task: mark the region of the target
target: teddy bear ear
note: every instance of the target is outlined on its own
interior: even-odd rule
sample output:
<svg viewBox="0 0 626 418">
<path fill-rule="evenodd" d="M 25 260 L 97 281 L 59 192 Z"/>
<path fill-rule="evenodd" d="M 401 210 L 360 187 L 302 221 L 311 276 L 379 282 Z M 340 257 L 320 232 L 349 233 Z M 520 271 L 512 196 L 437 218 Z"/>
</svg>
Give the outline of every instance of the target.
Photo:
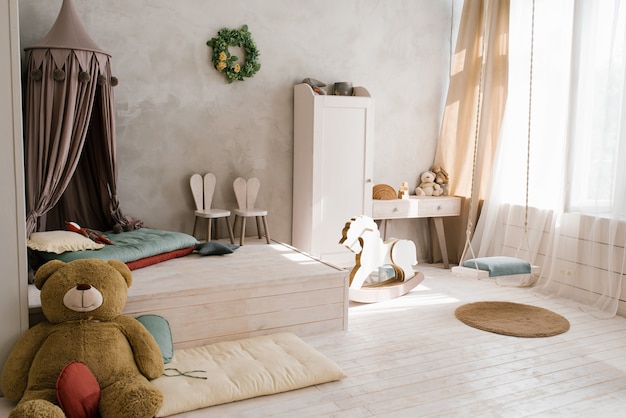
<svg viewBox="0 0 626 418">
<path fill-rule="evenodd" d="M 37 289 L 41 290 L 44 284 L 50 276 L 66 264 L 59 260 L 53 260 L 46 263 L 39 268 L 35 274 L 34 283 Z"/>
<path fill-rule="evenodd" d="M 108 263 L 120 273 L 126 281 L 127 287 L 130 287 L 132 283 L 132 275 L 131 271 L 128 266 L 124 263 L 118 260 L 113 259 L 115 260 L 109 260 Z"/>
</svg>

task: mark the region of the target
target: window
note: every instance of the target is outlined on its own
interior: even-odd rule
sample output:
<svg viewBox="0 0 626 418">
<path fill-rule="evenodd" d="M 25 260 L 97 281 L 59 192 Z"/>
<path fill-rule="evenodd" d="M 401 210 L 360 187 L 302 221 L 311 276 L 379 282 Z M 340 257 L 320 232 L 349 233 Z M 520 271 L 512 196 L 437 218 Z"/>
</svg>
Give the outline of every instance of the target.
<svg viewBox="0 0 626 418">
<path fill-rule="evenodd" d="M 625 67 L 624 56 L 624 25 L 626 21 L 625 10 L 621 2 L 601 1 L 586 1 L 579 4 L 576 10 L 576 17 L 573 23 L 575 35 L 573 45 L 572 73 L 576 76 L 572 81 L 572 88 L 576 95 L 572 100 L 570 138 L 571 142 L 570 175 L 570 193 L 567 210 L 586 213 L 607 214 L 611 212 L 612 202 L 616 176 L 616 168 L 620 134 Z"/>
<path fill-rule="evenodd" d="M 622 131 L 625 110 L 622 104 L 624 99 L 626 11 L 626 2 L 583 0 L 536 0 L 534 35 L 531 42 L 532 2 L 525 0 L 511 0 L 510 34 L 509 88 L 499 164 L 507 168 L 510 187 L 506 201 L 523 205 L 524 178 L 529 105 L 531 44 L 533 52 L 531 133 L 530 157 L 531 161 L 529 204 L 536 207 L 599 215 L 610 214 L 624 187 L 618 174 L 621 148 L 626 148 L 626 136 Z"/>
</svg>

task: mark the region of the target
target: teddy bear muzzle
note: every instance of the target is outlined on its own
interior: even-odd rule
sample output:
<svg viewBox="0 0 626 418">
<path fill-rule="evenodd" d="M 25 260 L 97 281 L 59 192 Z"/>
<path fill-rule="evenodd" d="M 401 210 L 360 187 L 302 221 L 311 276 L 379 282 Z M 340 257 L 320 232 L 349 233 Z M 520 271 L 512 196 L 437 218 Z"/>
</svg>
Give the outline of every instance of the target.
<svg viewBox="0 0 626 418">
<path fill-rule="evenodd" d="M 69 309 L 76 312 L 90 312 L 100 307 L 103 302 L 103 297 L 100 291 L 94 287 L 88 284 L 78 284 L 77 286 L 68 290 L 63 298 L 63 304 Z"/>
</svg>

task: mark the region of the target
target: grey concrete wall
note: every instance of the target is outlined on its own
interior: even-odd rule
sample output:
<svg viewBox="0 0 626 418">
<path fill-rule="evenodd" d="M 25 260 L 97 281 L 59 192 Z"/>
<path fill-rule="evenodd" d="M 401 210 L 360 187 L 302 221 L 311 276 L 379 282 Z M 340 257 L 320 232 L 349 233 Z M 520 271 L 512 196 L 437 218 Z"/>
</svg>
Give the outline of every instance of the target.
<svg viewBox="0 0 626 418">
<path fill-rule="evenodd" d="M 408 181 L 412 189 L 417 185 L 419 174 L 430 167 L 433 159 L 448 79 L 454 29 L 460 10 L 461 0 L 221 0 L 73 0 L 84 26 L 98 45 L 113 56 L 113 72 L 121 81 L 115 90 L 119 171 L 119 194 L 124 213 L 143 219 L 147 226 L 191 233 L 193 222 L 193 204 L 187 182 L 191 173 L 213 171 L 219 180 L 213 206 L 230 208 L 236 205 L 231 185 L 236 176 L 258 176 L 262 183 L 258 204 L 269 208 L 272 237 L 290 243 L 292 195 L 293 85 L 310 76 L 330 84 L 345 80 L 366 87 L 376 100 L 374 182 L 399 187 L 402 181 Z M 222 27 L 237 28 L 247 23 L 259 50 L 262 68 L 253 78 L 230 84 L 210 64 L 210 48 L 205 45 Z M 56 18 L 62 0 L 19 0 L 21 47 L 32 45 L 45 35 Z M 427 250 L 426 222 L 422 220 L 396 223 L 397 234 L 413 234 L 423 260 Z"/>
</svg>

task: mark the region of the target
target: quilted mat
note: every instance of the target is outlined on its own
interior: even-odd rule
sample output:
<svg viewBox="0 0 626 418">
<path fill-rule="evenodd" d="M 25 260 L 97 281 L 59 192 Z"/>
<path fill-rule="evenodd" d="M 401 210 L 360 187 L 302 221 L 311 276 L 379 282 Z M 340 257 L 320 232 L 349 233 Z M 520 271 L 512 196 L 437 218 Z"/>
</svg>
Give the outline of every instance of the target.
<svg viewBox="0 0 626 418">
<path fill-rule="evenodd" d="M 347 376 L 336 364 L 292 333 L 278 333 L 265 336 L 253 337 L 235 341 L 221 342 L 205 346 L 175 350 L 173 359 L 166 366 L 165 374 L 151 382 L 163 392 L 164 402 L 156 417 L 162 417 L 220 404 L 307 387 L 313 385 L 342 379 Z"/>
</svg>

